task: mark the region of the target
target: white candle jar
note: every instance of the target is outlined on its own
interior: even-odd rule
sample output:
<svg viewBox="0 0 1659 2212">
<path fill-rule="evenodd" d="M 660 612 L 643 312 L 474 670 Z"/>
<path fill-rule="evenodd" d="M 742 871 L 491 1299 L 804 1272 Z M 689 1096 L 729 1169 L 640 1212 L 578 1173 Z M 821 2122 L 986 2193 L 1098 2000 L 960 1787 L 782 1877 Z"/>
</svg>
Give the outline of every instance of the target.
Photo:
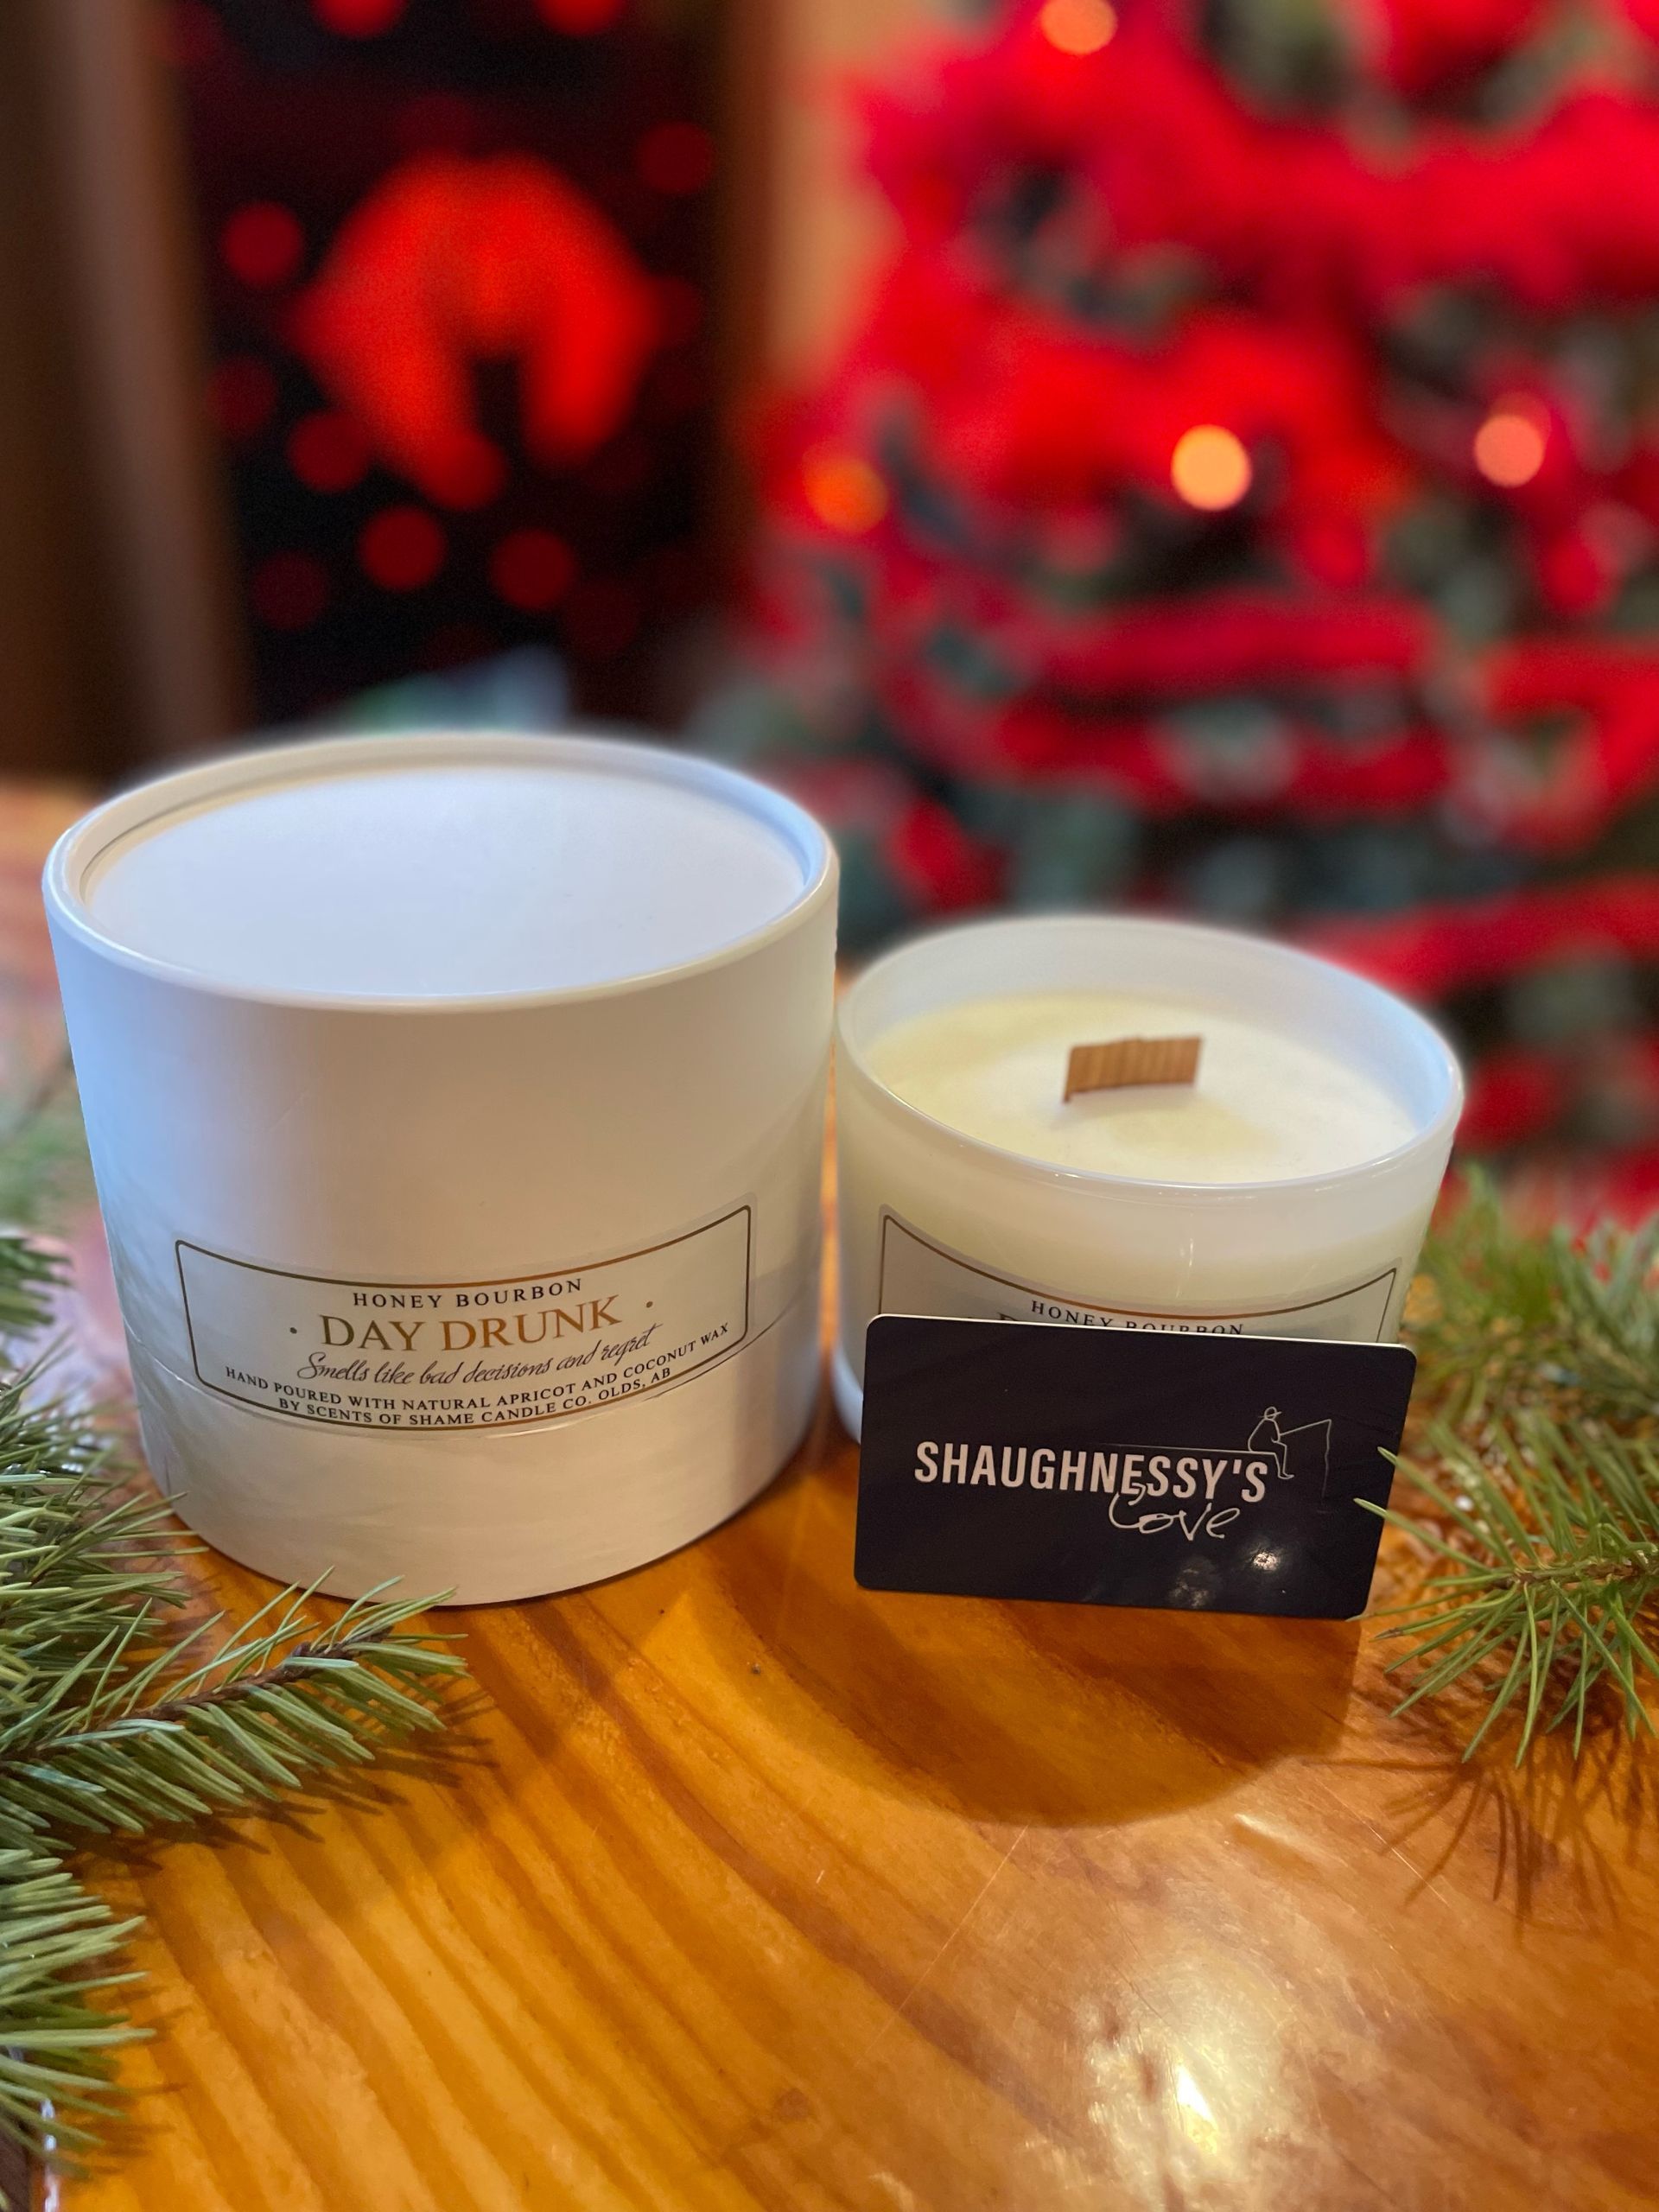
<svg viewBox="0 0 1659 2212">
<path fill-rule="evenodd" d="M 1452 1140 L 1463 1096 L 1456 1061 L 1437 1032 L 1400 1000 L 1336 966 L 1284 946 L 1222 931 L 1154 919 L 1079 915 L 973 923 L 912 941 L 874 963 L 843 996 L 839 1016 L 836 1089 L 842 1316 L 833 1373 L 837 1406 L 855 1434 L 861 1423 L 864 1338 L 870 1319 L 883 1313 L 1058 1322 L 1088 1326 L 1383 1340 L 1394 1336 Z M 1197 1086 L 1148 1086 L 1064 1101 L 1067 1047 L 1134 1033 L 1204 1037 Z"/>
<path fill-rule="evenodd" d="M 150 1466 L 183 1517 L 219 1548 L 274 1576 L 353 1595 L 389 1576 L 471 1603 L 553 1591 L 626 1569 L 695 1538 L 759 1491 L 798 1443 L 817 1398 L 820 1167 L 833 987 L 836 860 L 823 830 L 790 802 L 719 767 L 652 747 L 588 739 L 441 733 L 338 740 L 242 753 L 171 775 L 102 805 L 60 841 L 46 873 L 50 924 Z"/>
</svg>

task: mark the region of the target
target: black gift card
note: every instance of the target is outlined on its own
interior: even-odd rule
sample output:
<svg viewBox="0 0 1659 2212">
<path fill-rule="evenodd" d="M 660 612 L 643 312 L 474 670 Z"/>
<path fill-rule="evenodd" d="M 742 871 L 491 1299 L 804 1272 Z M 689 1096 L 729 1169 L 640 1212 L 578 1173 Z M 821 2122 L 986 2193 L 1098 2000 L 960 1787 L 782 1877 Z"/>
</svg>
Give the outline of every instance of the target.
<svg viewBox="0 0 1659 2212">
<path fill-rule="evenodd" d="M 1349 1618 L 1365 1607 L 1382 1523 L 1357 1500 L 1385 1503 L 1416 1367 L 1404 1346 L 1265 1338 L 1096 1331 L 1058 1325 L 881 1316 L 868 1329 L 855 1560 L 857 1580 L 871 1588 L 1249 1613 Z"/>
</svg>

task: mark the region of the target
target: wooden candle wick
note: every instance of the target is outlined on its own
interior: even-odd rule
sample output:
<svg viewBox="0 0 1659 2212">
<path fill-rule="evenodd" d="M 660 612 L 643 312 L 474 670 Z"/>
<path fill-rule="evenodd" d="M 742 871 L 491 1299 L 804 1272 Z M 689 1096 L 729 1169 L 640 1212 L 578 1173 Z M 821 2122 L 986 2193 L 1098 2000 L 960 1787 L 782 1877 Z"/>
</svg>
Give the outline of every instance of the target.
<svg viewBox="0 0 1659 2212">
<path fill-rule="evenodd" d="M 1196 1078 L 1202 1045 L 1200 1035 L 1153 1038 L 1130 1037 L 1106 1042 L 1075 1046 L 1070 1052 L 1064 1096 L 1067 1102 L 1078 1094 L 1145 1084 L 1193 1084 Z"/>
</svg>

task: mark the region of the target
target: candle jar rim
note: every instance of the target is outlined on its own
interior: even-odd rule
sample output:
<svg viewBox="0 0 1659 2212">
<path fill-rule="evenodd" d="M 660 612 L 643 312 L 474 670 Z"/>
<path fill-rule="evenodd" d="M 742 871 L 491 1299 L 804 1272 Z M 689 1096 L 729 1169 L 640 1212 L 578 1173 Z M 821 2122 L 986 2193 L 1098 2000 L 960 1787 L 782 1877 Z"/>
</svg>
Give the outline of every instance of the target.
<svg viewBox="0 0 1659 2212">
<path fill-rule="evenodd" d="M 683 982 L 752 956 L 794 931 L 836 895 L 839 870 L 836 850 L 822 823 L 787 796 L 717 761 L 617 733 L 604 734 L 578 728 L 550 732 L 425 728 L 292 740 L 219 752 L 143 779 L 98 804 L 61 834 L 48 856 L 41 881 L 45 900 L 58 925 L 103 957 L 160 982 L 209 997 L 353 1017 L 494 1014 L 613 998 Z M 219 800 L 368 768 L 473 762 L 585 769 L 657 781 L 721 800 L 770 829 L 800 864 L 800 887 L 776 913 L 704 953 L 590 982 L 497 991 L 410 994 L 319 990 L 235 981 L 133 946 L 100 923 L 82 890 L 94 865 L 124 838 L 161 828 L 170 816 Z"/>
<path fill-rule="evenodd" d="M 1326 958 L 1263 936 L 1158 916 L 1071 910 L 1035 915 L 993 916 L 911 935 L 869 963 L 842 993 L 836 1011 L 837 1066 L 856 1077 L 870 1103 L 901 1126 L 950 1145 L 990 1172 L 1011 1182 L 1110 1194 L 1114 1200 L 1152 1205 L 1255 1204 L 1275 1194 L 1307 1199 L 1324 1191 L 1347 1191 L 1393 1176 L 1419 1155 L 1449 1149 L 1465 1103 L 1461 1068 L 1449 1044 L 1432 1022 L 1395 993 Z M 906 1101 L 875 1073 L 854 1029 L 863 1001 L 898 969 L 950 943 L 1075 927 L 1080 925 L 1218 948 L 1243 946 L 1351 992 L 1357 1002 L 1407 1027 L 1432 1064 L 1444 1090 L 1439 1106 L 1398 1145 L 1344 1166 L 1294 1176 L 1215 1182 L 1134 1176 L 1050 1162 L 968 1133 Z M 1006 994 L 989 988 L 936 1004 L 968 1004 Z"/>
</svg>

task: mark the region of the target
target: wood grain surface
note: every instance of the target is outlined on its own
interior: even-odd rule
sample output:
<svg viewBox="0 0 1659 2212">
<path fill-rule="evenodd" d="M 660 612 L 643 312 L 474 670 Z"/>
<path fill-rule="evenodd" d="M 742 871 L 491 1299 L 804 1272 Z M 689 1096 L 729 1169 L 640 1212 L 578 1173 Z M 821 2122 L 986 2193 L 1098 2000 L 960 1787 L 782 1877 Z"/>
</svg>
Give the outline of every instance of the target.
<svg viewBox="0 0 1659 2212">
<path fill-rule="evenodd" d="M 800 1459 L 753 1507 L 704 1541 L 648 1569 L 568 1597 L 454 1615 L 486 1701 L 448 1758 L 236 1831 L 93 1866 L 109 1892 L 150 1915 L 143 2015 L 158 2034 L 128 2062 L 136 2120 L 105 2169 L 44 2200 L 73 2212 L 990 2212 L 1341 2208 L 1631 2208 L 1659 2202 L 1655 1759 L 1599 1733 L 1575 1770 L 1556 1741 L 1517 1774 L 1501 1750 L 1464 1766 L 1457 1712 L 1389 1717 L 1395 1696 L 1370 1629 L 867 1594 L 851 1579 L 855 1452 L 826 1414 Z M 79 1327 L 88 1365 L 112 1378 L 120 1356 L 108 1283 L 88 1230 Z M 45 975 L 33 906 L 0 883 L 0 967 L 35 988 Z M 251 1606 L 268 1586 L 210 1560 L 201 1576 L 219 1600 Z M 0 838 L 5 874 L 34 871 L 39 817 Z"/>
</svg>

